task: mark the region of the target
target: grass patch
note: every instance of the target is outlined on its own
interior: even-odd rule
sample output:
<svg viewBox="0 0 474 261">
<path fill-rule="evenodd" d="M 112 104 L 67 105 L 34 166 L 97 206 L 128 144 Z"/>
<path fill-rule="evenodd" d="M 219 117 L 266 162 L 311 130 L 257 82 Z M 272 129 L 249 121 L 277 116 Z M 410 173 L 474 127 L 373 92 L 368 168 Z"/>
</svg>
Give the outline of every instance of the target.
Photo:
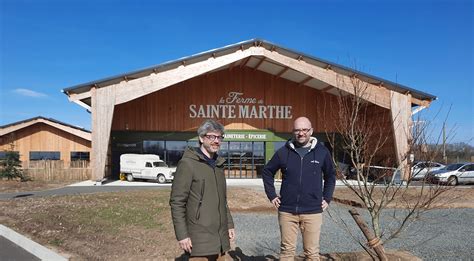
<svg viewBox="0 0 474 261">
<path fill-rule="evenodd" d="M 5 225 L 30 236 L 35 240 L 43 244 L 50 244 L 85 260 L 110 259 L 121 259 L 127 256 L 131 258 L 142 257 L 161 259 L 179 256 L 180 252 L 177 245 L 171 220 L 170 207 L 168 206 L 170 190 L 101 193 L 80 195 L 46 197 L 42 198 L 27 198 L 5 201 L 0 201 L 0 216 L 4 215 Z M 163 241 L 167 247 L 163 248 Z"/>
</svg>

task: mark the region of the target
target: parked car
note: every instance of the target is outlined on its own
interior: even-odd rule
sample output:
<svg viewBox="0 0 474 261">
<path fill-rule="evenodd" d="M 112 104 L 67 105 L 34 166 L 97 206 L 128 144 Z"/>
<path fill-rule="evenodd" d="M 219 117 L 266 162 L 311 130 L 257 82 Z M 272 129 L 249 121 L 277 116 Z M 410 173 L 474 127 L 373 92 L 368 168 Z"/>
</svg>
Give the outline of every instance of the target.
<svg viewBox="0 0 474 261">
<path fill-rule="evenodd" d="M 455 186 L 459 184 L 474 183 L 474 163 L 456 163 L 454 164 L 450 164 L 439 170 L 430 172 L 428 175 L 428 181 L 435 183 L 442 183 Z"/>
<path fill-rule="evenodd" d="M 163 183 L 173 180 L 176 168 L 172 168 L 168 167 L 166 163 L 157 155 L 151 154 L 124 154 L 120 156 L 120 169 L 121 175 L 125 175 L 126 179 L 130 182 L 136 179 L 148 179 L 155 180 L 159 183 Z"/>
<path fill-rule="evenodd" d="M 427 173 L 438 170 L 445 167 L 446 166 L 442 164 L 437 162 L 423 161 L 419 161 L 414 163 L 414 164 L 411 168 L 412 180 L 421 180 L 425 178 Z"/>
</svg>

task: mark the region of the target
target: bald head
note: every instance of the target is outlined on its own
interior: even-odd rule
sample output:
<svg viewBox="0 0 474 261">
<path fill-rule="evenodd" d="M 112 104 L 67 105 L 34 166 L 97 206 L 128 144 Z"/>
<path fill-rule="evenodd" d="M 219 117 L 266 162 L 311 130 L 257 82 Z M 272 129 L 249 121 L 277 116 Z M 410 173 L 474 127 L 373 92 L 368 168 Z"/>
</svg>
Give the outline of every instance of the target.
<svg viewBox="0 0 474 261">
<path fill-rule="evenodd" d="M 312 126 L 310 120 L 306 117 L 298 117 L 294 122 L 294 129 L 308 128 L 312 128 Z"/>
<path fill-rule="evenodd" d="M 293 127 L 294 141 L 300 146 L 304 146 L 308 145 L 308 143 L 313 132 L 312 126 L 310 121 L 308 118 L 304 117 L 298 117 L 294 122 Z"/>
</svg>

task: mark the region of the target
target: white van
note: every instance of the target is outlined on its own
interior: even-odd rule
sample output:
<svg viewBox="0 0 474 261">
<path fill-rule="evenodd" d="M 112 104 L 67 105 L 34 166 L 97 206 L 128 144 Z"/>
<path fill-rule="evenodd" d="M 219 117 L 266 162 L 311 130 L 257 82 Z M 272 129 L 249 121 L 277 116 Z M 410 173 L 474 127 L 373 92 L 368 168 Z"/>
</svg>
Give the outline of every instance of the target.
<svg viewBox="0 0 474 261">
<path fill-rule="evenodd" d="M 168 167 L 166 163 L 157 155 L 151 154 L 122 154 L 120 157 L 120 169 L 121 175 L 124 175 L 129 182 L 133 181 L 135 179 L 148 179 L 157 180 L 158 183 L 163 183 L 173 180 L 176 168 L 172 168 Z"/>
</svg>

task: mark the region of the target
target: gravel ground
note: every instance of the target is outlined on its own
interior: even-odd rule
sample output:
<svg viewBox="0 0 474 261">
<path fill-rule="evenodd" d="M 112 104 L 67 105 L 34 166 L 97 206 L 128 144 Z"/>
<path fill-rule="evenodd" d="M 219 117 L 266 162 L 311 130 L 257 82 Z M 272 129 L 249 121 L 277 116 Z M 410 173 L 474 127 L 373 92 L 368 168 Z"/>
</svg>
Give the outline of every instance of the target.
<svg viewBox="0 0 474 261">
<path fill-rule="evenodd" d="M 406 250 L 425 260 L 474 260 L 473 236 L 474 232 L 474 209 L 440 209 L 425 213 L 406 230 L 399 239 L 395 239 L 385 244 L 385 249 L 395 249 Z M 280 238 L 276 212 L 272 214 L 253 214 L 233 213 L 237 233 L 236 244 L 243 252 L 242 256 L 253 257 L 278 257 Z M 347 223 L 354 236 L 359 239 L 363 237 L 361 231 L 355 228 L 355 224 L 346 207 L 340 204 L 332 203 L 329 213 L 325 211 L 321 238 L 321 253 L 362 251 L 360 245 L 352 239 L 351 235 L 344 229 L 343 223 Z M 394 225 L 393 211 L 384 215 L 382 221 L 389 226 Z M 301 237 L 298 243 L 297 253 L 302 253 Z"/>
</svg>

